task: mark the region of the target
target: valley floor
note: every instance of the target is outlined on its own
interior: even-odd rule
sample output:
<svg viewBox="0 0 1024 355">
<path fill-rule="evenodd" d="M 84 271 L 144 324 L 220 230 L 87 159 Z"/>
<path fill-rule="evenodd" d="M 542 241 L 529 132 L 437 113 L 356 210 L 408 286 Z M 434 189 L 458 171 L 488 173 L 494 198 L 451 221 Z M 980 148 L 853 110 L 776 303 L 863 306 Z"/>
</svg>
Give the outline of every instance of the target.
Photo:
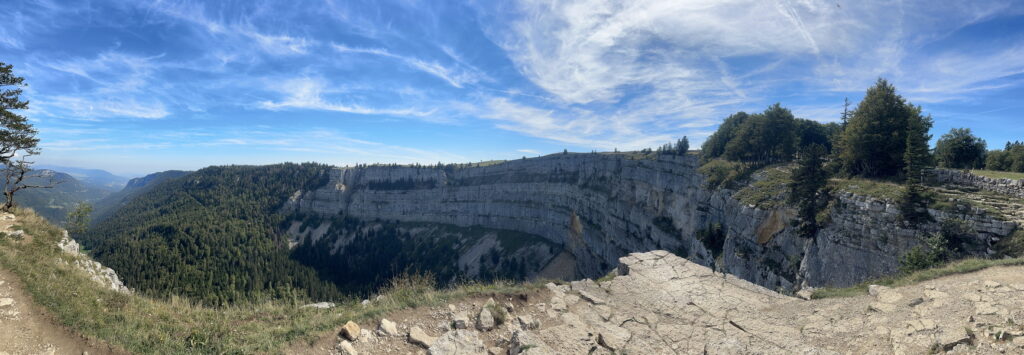
<svg viewBox="0 0 1024 355">
<path fill-rule="evenodd" d="M 531 295 L 495 297 L 495 306 L 485 307 L 486 299 L 469 300 L 442 307 L 413 309 L 385 316 L 398 323 L 392 328 L 370 324 L 354 342 L 333 336 L 311 347 L 292 348 L 293 353 L 429 354 L 594 354 L 725 354 L 748 353 L 777 354 L 921 354 L 946 352 L 975 354 L 1024 353 L 1024 267 L 995 267 L 968 274 L 954 275 L 899 288 L 871 286 L 870 294 L 852 297 L 806 300 L 785 296 L 728 275 L 720 274 L 663 251 L 632 254 L 621 259 L 620 275 L 602 282 L 584 280 L 562 285 L 549 284 L 547 289 Z M 504 322 L 489 331 L 490 317 L 479 315 L 484 308 Z"/>
</svg>

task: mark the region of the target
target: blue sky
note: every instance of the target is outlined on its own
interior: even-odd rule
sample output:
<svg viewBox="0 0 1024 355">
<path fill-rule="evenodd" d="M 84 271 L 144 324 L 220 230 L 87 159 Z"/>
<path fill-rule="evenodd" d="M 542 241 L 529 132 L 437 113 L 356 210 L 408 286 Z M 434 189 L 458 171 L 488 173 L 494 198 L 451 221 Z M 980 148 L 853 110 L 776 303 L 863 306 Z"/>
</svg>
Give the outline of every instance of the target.
<svg viewBox="0 0 1024 355">
<path fill-rule="evenodd" d="M 878 76 L 890 79 L 905 97 L 934 116 L 936 137 L 952 127 L 970 127 L 994 146 L 1024 137 L 1024 6 L 1020 1 L 775 1 L 683 0 L 477 1 L 258 1 L 12 0 L 0 7 L 0 60 L 12 64 L 30 85 L 24 96 L 33 102 L 27 114 L 41 131 L 43 163 L 106 169 L 119 174 L 134 175 L 169 169 L 194 169 L 213 164 L 262 164 L 289 161 L 316 161 L 341 165 L 359 163 L 458 162 L 516 158 L 560 151 L 625 150 L 656 146 L 685 135 L 698 145 L 732 111 L 759 111 L 778 101 L 800 117 L 835 122 L 845 96 L 856 102 Z"/>
</svg>

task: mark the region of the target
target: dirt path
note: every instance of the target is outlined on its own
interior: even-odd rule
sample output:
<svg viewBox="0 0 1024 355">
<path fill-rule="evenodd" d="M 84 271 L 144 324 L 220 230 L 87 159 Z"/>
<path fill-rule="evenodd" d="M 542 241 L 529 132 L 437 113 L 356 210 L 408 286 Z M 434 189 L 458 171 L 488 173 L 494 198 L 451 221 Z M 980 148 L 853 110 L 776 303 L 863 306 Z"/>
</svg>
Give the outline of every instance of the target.
<svg viewBox="0 0 1024 355">
<path fill-rule="evenodd" d="M 50 317 L 42 312 L 40 308 L 31 302 L 31 298 L 23 289 L 20 281 L 13 273 L 0 268 L 0 354 L 77 354 L 108 354 L 113 353 L 103 347 L 91 345 L 89 341 L 70 333 L 62 327 L 54 324 Z"/>
</svg>

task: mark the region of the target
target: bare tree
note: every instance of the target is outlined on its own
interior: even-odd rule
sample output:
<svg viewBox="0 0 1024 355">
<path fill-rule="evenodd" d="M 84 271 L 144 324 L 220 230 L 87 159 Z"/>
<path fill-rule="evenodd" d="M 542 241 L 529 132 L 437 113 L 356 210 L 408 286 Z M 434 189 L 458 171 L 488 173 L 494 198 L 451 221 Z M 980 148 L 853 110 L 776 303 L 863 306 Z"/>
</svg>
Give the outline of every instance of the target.
<svg viewBox="0 0 1024 355">
<path fill-rule="evenodd" d="M 10 212 L 16 205 L 14 198 L 15 193 L 21 190 L 33 188 L 52 188 L 63 181 L 56 181 L 52 172 L 44 172 L 34 171 L 31 167 L 34 163 L 27 160 L 27 157 L 36 154 L 35 152 L 22 155 L 19 159 L 9 161 L 3 171 L 5 179 L 4 191 L 5 203 L 1 209 L 5 212 Z"/>
</svg>

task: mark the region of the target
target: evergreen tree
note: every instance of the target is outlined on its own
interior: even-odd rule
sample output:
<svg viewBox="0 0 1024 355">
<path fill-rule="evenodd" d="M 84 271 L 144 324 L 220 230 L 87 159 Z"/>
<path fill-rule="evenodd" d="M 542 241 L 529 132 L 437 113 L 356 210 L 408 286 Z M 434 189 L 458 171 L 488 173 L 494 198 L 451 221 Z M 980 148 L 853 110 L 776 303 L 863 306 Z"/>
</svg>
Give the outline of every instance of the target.
<svg viewBox="0 0 1024 355">
<path fill-rule="evenodd" d="M 30 174 L 33 162 L 26 160 L 30 156 L 36 155 L 40 152 L 37 147 L 39 140 L 36 136 L 37 132 L 27 118 L 12 111 L 28 109 L 29 102 L 20 100 L 24 85 L 24 78 L 16 76 L 13 72 L 13 66 L 0 61 L 0 165 L 2 165 L 4 176 L 4 193 L 6 200 L 3 206 L 3 211 L 8 211 L 15 206 L 14 194 L 20 190 L 31 188 L 41 188 L 52 187 L 52 185 L 32 185 L 25 182 L 38 177 Z"/>
<path fill-rule="evenodd" d="M 798 214 L 800 221 L 799 231 L 805 236 L 812 236 L 817 230 L 816 216 L 822 205 L 823 197 L 828 193 L 824 190 L 829 177 L 823 166 L 824 158 L 826 154 L 824 147 L 817 144 L 812 144 L 801 151 L 798 160 L 798 165 L 792 175 L 792 181 L 789 185 L 790 191 L 790 203 L 798 204 Z"/>
<path fill-rule="evenodd" d="M 91 214 L 93 209 L 90 203 L 82 202 L 77 205 L 73 211 L 68 214 L 65 224 L 65 228 L 71 236 L 75 237 L 80 236 L 86 233 L 89 223 Z"/>
<path fill-rule="evenodd" d="M 27 110 L 30 102 L 21 100 L 22 89 L 25 85 L 24 78 L 16 76 L 13 72 L 13 66 L 0 61 L 0 164 L 11 166 L 15 157 L 24 154 L 31 154 L 37 152 L 37 146 L 39 139 L 35 137 L 37 132 L 27 118 L 12 111 L 13 110 Z"/>
<path fill-rule="evenodd" d="M 907 148 L 907 130 L 911 119 L 922 119 L 920 108 L 907 103 L 905 99 L 898 95 L 894 86 L 884 79 L 878 79 L 875 85 L 868 89 L 865 96 L 851 116 L 841 137 L 840 158 L 843 169 L 848 175 L 867 177 L 898 177 L 905 169 L 905 152 Z"/>
<path fill-rule="evenodd" d="M 678 141 L 676 147 L 676 151 L 678 155 L 686 155 L 689 149 L 689 141 L 688 139 L 685 135 L 683 138 Z"/>
<path fill-rule="evenodd" d="M 904 164 L 906 189 L 902 197 L 900 207 L 904 219 L 913 223 L 929 220 L 930 216 L 926 209 L 928 201 L 922 182 L 922 175 L 924 167 L 930 165 L 930 156 L 928 150 L 928 141 L 932 138 L 928 132 L 932 125 L 931 117 L 921 117 L 920 112 L 920 107 L 915 107 L 916 112 L 908 121 L 906 144 L 904 152 Z"/>
</svg>

